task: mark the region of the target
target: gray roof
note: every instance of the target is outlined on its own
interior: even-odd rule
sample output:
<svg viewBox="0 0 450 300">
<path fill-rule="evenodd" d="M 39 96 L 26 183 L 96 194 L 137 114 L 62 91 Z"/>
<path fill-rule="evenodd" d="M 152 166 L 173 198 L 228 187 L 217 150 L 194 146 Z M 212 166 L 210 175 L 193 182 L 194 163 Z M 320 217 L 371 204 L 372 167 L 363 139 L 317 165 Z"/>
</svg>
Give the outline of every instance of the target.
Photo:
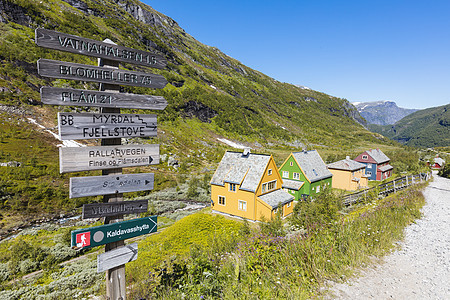
<svg viewBox="0 0 450 300">
<path fill-rule="evenodd" d="M 219 185 L 223 186 L 225 182 L 240 184 L 240 189 L 255 192 L 269 162 L 271 155 L 256 154 L 250 153 L 248 155 L 244 156 L 242 152 L 227 152 L 224 155 L 211 180 L 211 184 Z M 278 170 L 272 170 L 275 172 Z"/>
<path fill-rule="evenodd" d="M 369 155 L 379 164 L 389 161 L 391 160 L 379 149 L 373 149 L 366 151 L 368 155 Z"/>
<path fill-rule="evenodd" d="M 294 152 L 292 153 L 294 157 L 297 161 L 303 171 L 308 179 L 312 182 L 318 181 L 327 178 L 332 177 L 332 173 L 328 169 L 324 162 L 316 150 L 312 150 L 310 151 Z"/>
<path fill-rule="evenodd" d="M 287 188 L 293 190 L 300 190 L 301 186 L 302 187 L 304 183 L 305 182 L 296 180 L 283 179 L 283 183 L 282 186 L 283 188 Z"/>
<path fill-rule="evenodd" d="M 439 157 L 435 157 L 437 158 L 434 158 L 434 162 L 437 163 L 441 166 L 443 166 L 445 164 L 445 160 Z"/>
<path fill-rule="evenodd" d="M 366 165 L 355 161 L 350 159 L 345 159 L 332 163 L 331 163 L 326 166 L 330 169 L 335 169 L 351 171 L 355 171 L 366 167 Z"/>
<path fill-rule="evenodd" d="M 280 204 L 283 205 L 289 202 L 294 200 L 294 196 L 293 196 L 281 189 L 277 189 L 279 190 L 276 190 L 260 196 L 257 197 L 261 199 L 261 200 L 270 205 L 273 209 L 277 208 Z"/>
<path fill-rule="evenodd" d="M 385 172 L 394 168 L 390 165 L 384 165 L 386 166 L 382 166 L 378 168 L 381 172 Z"/>
</svg>

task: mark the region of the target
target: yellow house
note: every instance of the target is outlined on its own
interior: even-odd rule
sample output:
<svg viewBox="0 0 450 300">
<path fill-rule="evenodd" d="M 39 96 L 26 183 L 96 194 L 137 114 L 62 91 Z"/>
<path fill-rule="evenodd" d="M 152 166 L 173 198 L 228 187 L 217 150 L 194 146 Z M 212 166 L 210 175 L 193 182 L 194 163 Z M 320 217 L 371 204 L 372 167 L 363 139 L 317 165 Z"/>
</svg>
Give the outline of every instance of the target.
<svg viewBox="0 0 450 300">
<path fill-rule="evenodd" d="M 365 172 L 366 165 L 352 160 L 347 155 L 346 159 L 335 162 L 327 165 L 328 169 L 333 175 L 332 183 L 332 187 L 335 188 L 352 191 L 362 188 L 368 188 L 368 178 Z"/>
<path fill-rule="evenodd" d="M 224 155 L 211 180 L 211 194 L 212 208 L 213 212 L 243 218 L 254 221 L 260 221 L 264 218 L 268 220 L 275 216 L 279 209 L 282 216 L 285 217 L 293 212 L 293 201 L 294 197 L 281 189 L 282 185 L 282 180 L 272 155 L 254 154 L 247 149 L 242 152 L 233 152 L 227 151 Z"/>
</svg>

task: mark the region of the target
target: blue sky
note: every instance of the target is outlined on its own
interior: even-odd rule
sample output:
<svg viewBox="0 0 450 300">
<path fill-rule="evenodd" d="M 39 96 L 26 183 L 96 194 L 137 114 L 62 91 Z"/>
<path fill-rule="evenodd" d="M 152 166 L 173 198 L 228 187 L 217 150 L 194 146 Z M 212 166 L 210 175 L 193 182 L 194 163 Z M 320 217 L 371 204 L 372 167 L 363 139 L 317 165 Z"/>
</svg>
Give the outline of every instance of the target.
<svg viewBox="0 0 450 300">
<path fill-rule="evenodd" d="M 262 0 L 256 1 L 235 0 L 217 1 L 142 0 L 147 4 L 176 21 L 185 31 L 204 44 L 215 47 L 246 65 L 280 81 L 307 86 L 312 89 L 355 102 L 361 102 L 385 100 L 395 101 L 398 106 L 408 108 L 424 108 L 450 104 L 450 1 L 415 1 L 383 1 L 333 1 L 329 0 L 271 1 Z"/>
</svg>

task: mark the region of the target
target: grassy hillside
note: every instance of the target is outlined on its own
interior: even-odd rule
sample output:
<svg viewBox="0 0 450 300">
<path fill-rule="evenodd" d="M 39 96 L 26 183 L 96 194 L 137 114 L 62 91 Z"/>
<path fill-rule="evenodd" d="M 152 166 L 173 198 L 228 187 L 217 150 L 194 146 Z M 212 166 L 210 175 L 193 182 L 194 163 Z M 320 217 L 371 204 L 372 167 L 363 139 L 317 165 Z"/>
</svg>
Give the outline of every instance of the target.
<svg viewBox="0 0 450 300">
<path fill-rule="evenodd" d="M 0 110 L 5 112 L 0 117 L 10 127 L 8 118 L 21 120 L 20 127 L 31 131 L 25 138 L 12 134 L 0 142 L 1 163 L 18 160 L 22 167 L 15 169 L 2 169 L 0 179 L 1 211 L 4 224 L 12 224 L 6 217 L 17 212 L 29 217 L 29 213 L 69 211 L 85 202 L 99 200 L 95 198 L 67 199 L 68 177 L 82 174 L 58 175 L 56 141 L 39 127 L 29 124 L 26 118 L 30 117 L 56 133 L 56 111 L 96 112 L 95 108 L 67 107 L 53 107 L 40 103 L 39 87 L 46 86 L 98 89 L 98 84 L 58 79 L 46 79 L 38 76 L 36 61 L 43 58 L 97 65 L 95 58 L 40 48 L 34 44 L 34 29 L 40 27 L 98 40 L 108 38 L 121 45 L 143 50 L 153 49 L 168 59 L 168 65 L 163 71 L 129 64 L 121 67 L 163 75 L 170 83 L 162 90 L 128 87 L 122 89 L 127 92 L 165 96 L 169 104 L 164 111 L 152 112 L 158 114 L 158 138 L 129 140 L 129 142 L 161 144 L 162 163 L 158 166 L 125 170 L 124 172 L 155 172 L 155 189 L 174 188 L 187 180 L 188 175 L 210 176 L 228 146 L 217 139 L 224 138 L 252 147 L 254 152 L 273 154 L 277 163 L 281 163 L 291 151 L 298 151 L 304 145 L 318 150 L 324 158 L 334 159 L 357 154 L 369 148 L 379 147 L 392 153 L 407 151 L 382 136 L 368 131 L 355 120 L 361 119 L 355 108 L 346 100 L 278 81 L 246 66 L 215 48 L 200 43 L 187 33 L 172 19 L 135 0 L 66 0 L 45 0 L 39 1 L 17 0 L 0 1 Z M 8 177 L 10 172 L 23 172 L 23 167 L 40 165 L 40 173 L 24 182 Z M 38 145 L 22 152 L 19 146 Z M 138 113 L 151 113 L 147 111 L 133 110 Z M 143 195 L 147 193 L 134 193 L 129 196 Z M 98 175 L 99 171 L 83 174 Z M 176 167 L 169 162 L 177 161 Z M 38 147 L 48 148 L 45 152 Z M 99 144 L 96 140 L 89 144 Z"/>
<path fill-rule="evenodd" d="M 444 147 L 450 145 L 450 104 L 447 105 L 421 110 L 409 115 L 392 125 L 383 126 L 369 125 L 369 129 L 408 146 L 425 148 L 430 147 Z"/>
</svg>

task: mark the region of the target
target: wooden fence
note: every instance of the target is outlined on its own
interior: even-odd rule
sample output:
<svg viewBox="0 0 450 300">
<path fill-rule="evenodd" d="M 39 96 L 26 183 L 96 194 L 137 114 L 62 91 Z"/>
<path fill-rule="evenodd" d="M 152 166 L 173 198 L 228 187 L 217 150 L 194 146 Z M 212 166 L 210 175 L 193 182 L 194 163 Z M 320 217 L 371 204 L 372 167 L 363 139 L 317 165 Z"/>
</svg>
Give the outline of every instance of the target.
<svg viewBox="0 0 450 300">
<path fill-rule="evenodd" d="M 384 197 L 390 194 L 403 189 L 413 184 L 414 184 L 429 180 L 431 177 L 431 173 L 419 173 L 419 174 L 404 176 L 396 179 L 392 181 L 387 182 L 374 187 L 362 190 L 351 194 L 345 195 L 342 199 L 344 205 L 349 206 L 354 204 L 360 202 L 366 201 L 368 197 L 376 195 L 378 197 Z"/>
</svg>

